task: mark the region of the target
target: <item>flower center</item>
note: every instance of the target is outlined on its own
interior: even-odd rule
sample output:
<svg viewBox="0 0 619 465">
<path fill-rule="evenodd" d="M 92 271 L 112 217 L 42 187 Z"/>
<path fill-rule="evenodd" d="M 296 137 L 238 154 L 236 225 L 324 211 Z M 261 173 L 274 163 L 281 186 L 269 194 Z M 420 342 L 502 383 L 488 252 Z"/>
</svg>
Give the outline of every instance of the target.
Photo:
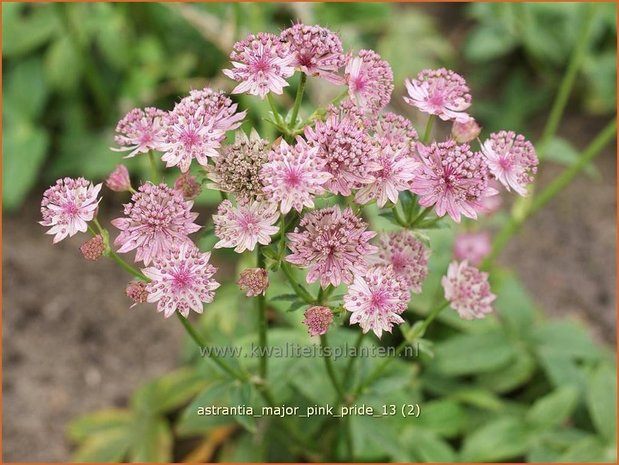
<svg viewBox="0 0 619 465">
<path fill-rule="evenodd" d="M 78 212 L 78 208 L 75 204 L 74 202 L 70 201 L 64 205 L 63 209 L 64 213 L 68 214 L 69 215 L 76 215 Z"/>
<path fill-rule="evenodd" d="M 173 274 L 172 279 L 173 277 L 173 288 L 175 291 L 179 291 L 187 289 L 191 285 L 193 280 L 190 272 L 186 268 L 182 268 Z"/>
</svg>

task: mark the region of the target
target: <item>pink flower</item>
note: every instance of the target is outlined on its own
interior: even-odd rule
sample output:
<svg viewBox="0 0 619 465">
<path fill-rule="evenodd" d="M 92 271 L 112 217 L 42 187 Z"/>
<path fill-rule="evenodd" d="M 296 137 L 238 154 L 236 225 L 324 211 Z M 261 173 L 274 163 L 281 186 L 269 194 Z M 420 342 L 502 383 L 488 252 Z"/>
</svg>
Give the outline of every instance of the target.
<svg viewBox="0 0 619 465">
<path fill-rule="evenodd" d="M 241 291 L 245 292 L 247 297 L 251 297 L 265 294 L 269 284 L 268 272 L 263 268 L 251 268 L 243 270 L 240 274 L 240 277 L 237 283 Z"/>
<path fill-rule="evenodd" d="M 209 158 L 218 156 L 218 151 L 227 131 L 238 128 L 247 112 L 236 113 L 237 104 L 233 104 L 231 100 L 222 93 L 206 88 L 202 90 L 192 90 L 190 95 L 182 99 L 166 117 L 165 152 L 162 158 L 167 167 L 178 166 L 182 172 L 187 172 L 193 159 L 203 166 L 207 166 Z"/>
<path fill-rule="evenodd" d="M 473 232 L 471 233 L 463 233 L 458 235 L 455 240 L 454 247 L 454 256 L 458 261 L 466 260 L 473 265 L 478 266 L 486 256 L 490 253 L 492 248 L 489 234 L 485 232 Z"/>
<path fill-rule="evenodd" d="M 495 300 L 496 296 L 491 293 L 490 286 L 488 282 L 488 274 L 484 272 L 480 272 L 477 268 L 470 266 L 465 259 L 463 262 L 459 263 L 455 261 L 449 265 L 447 275 L 443 277 L 441 282 L 444 289 L 445 297 L 449 302 L 452 308 L 456 310 L 461 318 L 469 320 L 476 318 L 483 318 L 492 311 L 491 303 Z"/>
<path fill-rule="evenodd" d="M 135 262 L 143 261 L 146 266 L 155 258 L 163 256 L 174 248 L 191 241 L 187 236 L 201 228 L 193 222 L 199 214 L 190 212 L 194 202 L 184 200 L 180 192 L 170 188 L 163 183 L 157 186 L 150 183 L 145 183 L 132 196 L 131 203 L 124 204 L 124 214 L 128 217 L 114 219 L 111 223 L 122 231 L 113 243 L 119 247 L 118 253 L 126 253 L 137 248 Z"/>
<path fill-rule="evenodd" d="M 511 131 L 502 131 L 491 134 L 489 139 L 482 144 L 482 151 L 487 159 L 488 167 L 495 178 L 505 186 L 508 191 L 512 188 L 523 197 L 527 194 L 527 185 L 533 182 L 538 163 L 538 159 L 533 145 L 521 135 L 517 135 Z"/>
<path fill-rule="evenodd" d="M 212 277 L 217 269 L 209 263 L 210 253 L 201 253 L 192 243 L 184 243 L 177 249 L 169 251 L 153 260 L 153 265 L 142 270 L 145 275 L 152 281 L 145 286 L 148 294 L 147 301 L 151 303 L 157 302 L 157 308 L 167 319 L 176 311 L 187 318 L 191 309 L 201 314 L 203 310 L 203 304 L 212 302 L 214 298 L 214 290 L 221 286 Z"/>
<path fill-rule="evenodd" d="M 345 79 L 349 89 L 349 96 L 361 107 L 370 112 L 377 112 L 384 108 L 389 102 L 394 88 L 393 81 L 393 73 L 390 65 L 372 50 L 361 50 L 356 58 L 349 57 L 348 63 L 345 69 Z"/>
<path fill-rule="evenodd" d="M 328 29 L 318 26 L 309 26 L 299 23 L 283 31 L 279 36 L 282 40 L 290 44 L 290 52 L 294 58 L 292 65 L 309 76 L 315 76 L 322 77 L 336 84 L 343 84 L 343 79 L 337 75 L 338 70 L 346 64 L 342 44 L 338 35 Z"/>
<path fill-rule="evenodd" d="M 353 113 L 338 114 L 338 108 L 330 107 L 326 121 L 317 121 L 315 127 L 307 126 L 304 132 L 309 145 L 317 149 L 317 157 L 323 160 L 324 170 L 332 175 L 324 187 L 332 193 L 348 196 L 352 191 L 372 181 L 370 161 L 374 158 L 375 149 L 367 131 Z"/>
<path fill-rule="evenodd" d="M 185 200 L 194 200 L 201 193 L 202 187 L 198 181 L 196 177 L 188 173 L 182 173 L 175 181 L 174 185 L 174 189 L 181 192 Z"/>
<path fill-rule="evenodd" d="M 130 298 L 133 303 L 130 308 L 136 307 L 135 306 L 140 303 L 147 303 L 148 293 L 146 290 L 146 283 L 142 281 L 132 281 L 127 284 L 126 290 L 126 295 Z"/>
<path fill-rule="evenodd" d="M 87 223 L 93 219 L 99 202 L 98 197 L 102 184 L 95 185 L 83 178 L 74 179 L 68 178 L 58 179 L 55 185 L 47 189 L 44 193 L 41 205 L 41 211 L 43 219 L 39 224 L 51 228 L 45 233 L 54 235 L 53 243 L 57 243 L 68 236 L 73 236 L 79 232 L 87 232 Z"/>
<path fill-rule="evenodd" d="M 102 236 L 98 234 L 90 239 L 81 246 L 80 250 L 82 254 L 85 259 L 91 261 L 95 261 L 105 254 L 105 244 Z"/>
<path fill-rule="evenodd" d="M 481 132 L 481 128 L 474 118 L 470 117 L 468 121 L 464 122 L 454 121 L 451 132 L 452 136 L 456 142 L 461 143 L 466 143 L 471 141 L 477 138 Z"/>
<path fill-rule="evenodd" d="M 377 123 L 374 138 L 376 143 L 381 150 L 390 149 L 395 152 L 402 151 L 405 156 L 410 157 L 416 156 L 415 145 L 418 140 L 418 136 L 417 132 L 410 121 L 403 116 L 390 112 L 385 112 Z"/>
<path fill-rule="evenodd" d="M 143 109 L 135 108 L 125 115 L 117 124 L 116 131 L 115 141 L 121 148 L 111 150 L 116 151 L 131 151 L 125 158 L 129 158 L 141 153 L 146 153 L 152 150 L 162 150 L 164 145 L 164 139 L 165 129 L 164 122 L 165 112 L 156 108 L 150 107 Z"/>
<path fill-rule="evenodd" d="M 501 185 L 496 179 L 489 178 L 488 183 L 489 188 L 491 188 L 499 194 L 482 198 L 480 201 L 480 206 L 478 209 L 479 212 L 485 215 L 491 215 L 498 211 L 501 208 L 503 201 L 501 193 L 499 190 Z"/>
<path fill-rule="evenodd" d="M 488 168 L 484 157 L 478 152 L 472 152 L 468 144 L 457 145 L 453 140 L 440 143 L 434 143 L 429 146 L 425 146 L 419 143 L 417 146 L 422 162 L 421 166 L 412 182 L 411 191 L 419 195 L 419 204 L 425 207 L 434 206 L 437 215 L 441 217 L 447 213 L 455 222 L 459 223 L 462 215 L 474 219 L 478 218 L 476 210 L 482 208 L 481 201 L 486 197 L 497 194 L 497 191 L 488 186 Z"/>
<path fill-rule="evenodd" d="M 333 314 L 329 308 L 322 306 L 310 306 L 304 313 L 304 318 L 303 323 L 307 326 L 310 336 L 320 336 L 325 334 L 333 320 Z"/>
<path fill-rule="evenodd" d="M 217 213 L 213 218 L 215 234 L 220 240 L 215 244 L 215 248 L 234 248 L 235 252 L 240 253 L 246 250 L 253 251 L 257 243 L 267 246 L 271 241 L 271 236 L 279 231 L 278 226 L 273 226 L 277 221 L 279 217 L 276 204 L 265 203 L 256 201 L 234 207 L 230 200 L 225 200 L 219 205 Z"/>
<path fill-rule="evenodd" d="M 379 240 L 378 255 L 369 258 L 374 265 L 385 266 L 390 266 L 396 278 L 402 281 L 407 289 L 415 293 L 421 293 L 423 283 L 428 274 L 428 260 L 431 252 L 415 236 L 410 230 L 403 230 L 401 231 L 381 234 Z"/>
<path fill-rule="evenodd" d="M 367 224 L 348 208 L 342 212 L 338 206 L 311 211 L 302 218 L 298 227 L 292 232 L 287 235 L 289 242 L 289 247 L 292 253 L 286 257 L 286 261 L 301 267 L 308 267 L 307 283 L 311 283 L 320 280 L 320 284 L 324 288 L 331 284 L 337 287 L 343 282 L 348 284 L 352 282 L 354 275 L 364 273 L 367 266 L 366 256 L 376 252 L 377 248 L 368 242 L 377 234 L 372 231 L 367 231 Z"/>
<path fill-rule="evenodd" d="M 407 103 L 426 113 L 437 116 L 444 121 L 455 120 L 465 124 L 470 117 L 465 111 L 471 106 L 471 96 L 465 80 L 459 75 L 453 71 L 443 68 L 435 70 L 422 70 L 414 80 L 407 79 L 405 83 L 409 96 L 403 98 Z"/>
<path fill-rule="evenodd" d="M 391 332 L 393 325 L 403 323 L 404 319 L 400 315 L 406 311 L 410 297 L 408 290 L 401 280 L 396 279 L 390 267 L 377 266 L 369 268 L 365 273 L 355 275 L 354 282 L 349 288 L 344 298 L 344 308 L 351 312 L 350 325 L 358 323 L 365 334 L 371 329 L 379 339 L 384 331 Z"/>
<path fill-rule="evenodd" d="M 276 35 L 268 33 L 258 33 L 257 35 L 249 34 L 247 38 L 236 43 L 230 57 L 234 69 L 227 69 L 223 71 L 226 76 L 240 83 L 235 87 L 232 93 L 247 93 L 258 96 L 263 99 L 270 92 L 277 94 L 283 94 L 283 88 L 289 85 L 286 80 L 294 74 L 294 68 L 292 64 L 294 60 L 294 56 L 290 54 L 289 45 L 280 40 Z"/>
<path fill-rule="evenodd" d="M 268 154 L 268 162 L 262 168 L 260 176 L 267 183 L 263 190 L 270 202 L 280 203 L 281 214 L 287 214 L 292 208 L 301 213 L 303 207 L 314 208 L 313 197 L 325 193 L 323 186 L 332 176 L 324 170 L 326 161 L 317 157 L 318 147 L 309 147 L 301 137 L 297 137 L 295 146 L 290 146 L 283 139 Z"/>
<path fill-rule="evenodd" d="M 121 192 L 130 191 L 132 188 L 128 170 L 125 166 L 121 164 L 116 167 L 114 171 L 110 174 L 106 180 L 106 184 L 109 189 L 116 192 Z"/>
</svg>

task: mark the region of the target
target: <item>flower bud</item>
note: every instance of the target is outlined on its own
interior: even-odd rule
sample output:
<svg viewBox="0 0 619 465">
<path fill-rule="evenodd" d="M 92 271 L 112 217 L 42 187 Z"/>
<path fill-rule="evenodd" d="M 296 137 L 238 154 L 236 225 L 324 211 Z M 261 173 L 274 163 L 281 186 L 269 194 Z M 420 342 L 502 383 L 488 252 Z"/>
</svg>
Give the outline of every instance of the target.
<svg viewBox="0 0 619 465">
<path fill-rule="evenodd" d="M 105 252 L 105 246 L 104 241 L 101 235 L 96 235 L 86 242 L 80 247 L 80 250 L 85 259 L 92 261 L 94 261 L 101 257 Z"/>
<path fill-rule="evenodd" d="M 130 308 L 132 308 L 139 303 L 143 303 L 147 302 L 148 294 L 146 290 L 146 283 L 139 281 L 132 281 L 127 284 L 126 290 L 126 294 L 133 302 Z"/>
<path fill-rule="evenodd" d="M 304 323 L 308 328 L 309 336 L 317 336 L 324 335 L 327 331 L 329 326 L 333 320 L 333 314 L 329 308 L 322 306 L 312 306 L 307 309 L 304 314 Z"/>
<path fill-rule="evenodd" d="M 176 180 L 173 188 L 181 192 L 185 200 L 192 200 L 196 198 L 200 193 L 202 188 L 201 184 L 197 181 L 196 177 L 188 173 L 182 173 Z"/>
<path fill-rule="evenodd" d="M 467 122 L 463 123 L 455 121 L 452 127 L 452 135 L 456 142 L 460 143 L 464 143 L 469 142 L 473 140 L 478 137 L 481 131 L 481 128 L 475 120 L 471 117 Z"/>
<path fill-rule="evenodd" d="M 123 192 L 132 190 L 128 169 L 123 165 L 118 165 L 114 171 L 110 174 L 106 180 L 106 184 L 109 189 L 116 192 Z"/>
<path fill-rule="evenodd" d="M 250 268 L 242 271 L 239 279 L 237 283 L 242 291 L 249 297 L 253 296 L 264 295 L 269 285 L 268 272 L 262 268 Z"/>
</svg>

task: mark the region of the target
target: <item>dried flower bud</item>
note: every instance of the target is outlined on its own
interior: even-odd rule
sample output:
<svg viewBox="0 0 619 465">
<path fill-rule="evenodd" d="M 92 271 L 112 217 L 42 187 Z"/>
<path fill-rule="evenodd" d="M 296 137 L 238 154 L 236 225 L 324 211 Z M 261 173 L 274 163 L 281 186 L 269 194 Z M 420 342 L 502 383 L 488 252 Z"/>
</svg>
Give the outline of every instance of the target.
<svg viewBox="0 0 619 465">
<path fill-rule="evenodd" d="M 261 294 L 264 295 L 269 285 L 268 272 L 262 268 L 250 268 L 242 271 L 239 279 L 237 283 L 242 291 L 245 292 L 248 297 L 257 296 Z"/>
<path fill-rule="evenodd" d="M 109 189 L 116 192 L 123 192 L 132 190 L 128 169 L 122 164 L 117 166 L 115 170 L 110 174 L 106 180 L 106 184 Z"/>
<path fill-rule="evenodd" d="M 101 235 L 96 235 L 86 242 L 80 247 L 80 250 L 85 259 L 92 261 L 94 261 L 101 257 L 105 252 L 105 245 L 103 239 Z"/>
<path fill-rule="evenodd" d="M 469 142 L 477 138 L 481 132 L 481 128 L 476 121 L 471 117 L 468 121 L 463 123 L 458 121 L 455 121 L 452 127 L 452 135 L 456 142 L 460 143 L 464 143 Z"/>
<path fill-rule="evenodd" d="M 327 331 L 329 326 L 333 320 L 333 314 L 329 308 L 322 306 L 312 306 L 307 309 L 304 314 L 304 323 L 308 328 L 309 336 L 317 336 L 324 335 Z"/>
<path fill-rule="evenodd" d="M 185 200 L 192 200 L 196 198 L 201 193 L 202 187 L 200 183 L 198 182 L 196 177 L 188 173 L 182 173 L 176 180 L 173 188 L 181 192 Z"/>
<path fill-rule="evenodd" d="M 146 289 L 146 283 L 141 281 L 132 281 L 127 284 L 126 290 L 126 294 L 133 302 L 130 308 L 132 308 L 139 303 L 143 303 L 147 302 L 148 293 Z"/>
</svg>

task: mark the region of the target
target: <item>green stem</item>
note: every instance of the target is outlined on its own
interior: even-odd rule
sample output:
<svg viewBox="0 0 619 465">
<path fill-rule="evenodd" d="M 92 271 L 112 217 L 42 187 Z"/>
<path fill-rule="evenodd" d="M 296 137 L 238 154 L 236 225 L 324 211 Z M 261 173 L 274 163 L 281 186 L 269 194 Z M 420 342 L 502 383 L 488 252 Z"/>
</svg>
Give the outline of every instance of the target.
<svg viewBox="0 0 619 465">
<path fill-rule="evenodd" d="M 315 300 L 311 294 L 307 291 L 302 286 L 297 283 L 290 266 L 284 259 L 281 263 L 281 268 L 286 276 L 294 291 L 302 300 L 311 305 L 315 303 Z"/>
<path fill-rule="evenodd" d="M 351 356 L 345 369 L 344 374 L 344 380 L 348 380 L 351 378 L 353 366 L 358 357 L 357 356 L 353 357 Z M 367 333 L 362 332 L 360 331 L 354 345 L 355 349 L 355 354 L 356 356 L 361 346 L 362 342 L 364 338 Z"/>
<path fill-rule="evenodd" d="M 275 103 L 271 94 L 272 93 L 268 93 L 267 96 L 267 100 L 276 122 L 282 129 L 285 127 L 284 123 L 281 116 L 277 110 L 276 109 Z"/>
<path fill-rule="evenodd" d="M 418 215 L 410 224 L 409 228 L 413 228 L 419 224 L 432 210 L 432 207 L 425 207 Z"/>
<path fill-rule="evenodd" d="M 307 79 L 307 75 L 302 72 L 301 74 L 299 86 L 298 86 L 293 108 L 288 128 L 291 131 L 296 128 L 296 121 L 299 111 L 302 100 Z"/>
<path fill-rule="evenodd" d="M 576 45 L 573 51 L 566 71 L 564 75 L 542 135 L 539 145 L 539 150 L 542 154 L 545 146 L 556 133 L 577 75 L 587 51 L 593 20 L 595 15 L 596 5 L 586 5 L 587 11 L 584 21 L 580 30 Z"/>
<path fill-rule="evenodd" d="M 516 234 L 524 222 L 538 211 L 570 183 L 574 177 L 590 163 L 606 146 L 616 136 L 617 126 L 617 121 L 615 117 L 596 137 L 583 152 L 579 158 L 578 162 L 566 169 L 549 185 L 535 198 L 525 213 L 517 217 L 511 217 L 507 224 L 503 228 L 494 240 L 491 252 L 481 265 L 481 269 L 488 269 L 510 240 L 512 236 Z"/>
<path fill-rule="evenodd" d="M 328 355 L 326 350 L 329 346 L 328 345 L 327 335 L 323 333 L 320 337 L 321 346 L 326 369 L 329 377 L 333 386 L 336 391 L 338 398 L 337 403 L 339 404 L 345 395 L 344 391 L 336 375 L 331 358 Z"/>
<path fill-rule="evenodd" d="M 260 294 L 256 299 L 256 304 L 258 316 L 259 344 L 261 349 L 260 354 L 260 376 L 265 382 L 267 378 L 268 358 L 266 357 L 267 335 L 267 331 L 266 300 L 264 295 Z M 264 257 L 262 253 L 262 248 L 259 244 L 257 247 L 257 268 L 265 268 Z"/>
<path fill-rule="evenodd" d="M 109 257 L 115 261 L 119 265 L 129 273 L 143 281 L 148 282 L 149 280 L 144 274 L 137 269 L 131 266 L 118 255 L 114 250 L 110 250 Z"/>
<path fill-rule="evenodd" d="M 151 179 L 154 185 L 155 184 L 159 184 L 160 179 L 159 168 L 153 152 L 151 149 L 148 153 L 151 171 Z"/>
<path fill-rule="evenodd" d="M 430 115 L 427 121 L 422 140 L 423 144 L 428 144 L 430 141 L 431 134 L 433 125 L 435 119 L 435 115 Z"/>
</svg>

